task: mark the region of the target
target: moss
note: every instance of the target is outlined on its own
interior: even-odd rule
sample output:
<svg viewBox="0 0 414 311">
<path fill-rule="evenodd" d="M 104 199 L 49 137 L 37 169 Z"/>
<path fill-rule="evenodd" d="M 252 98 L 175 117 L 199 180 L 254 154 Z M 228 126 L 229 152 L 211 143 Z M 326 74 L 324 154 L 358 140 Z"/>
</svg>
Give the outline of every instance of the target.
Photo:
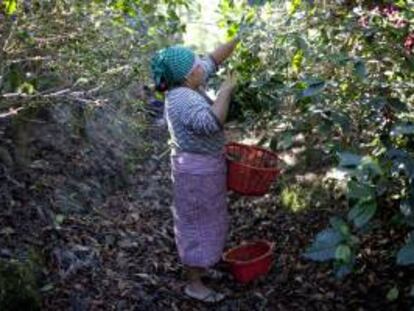
<svg viewBox="0 0 414 311">
<path fill-rule="evenodd" d="M 23 262 L 15 260 L 0 260 L 0 310 L 7 310 L 11 311 L 18 310 L 40 310 L 40 296 L 36 282 L 33 264 L 31 261 Z"/>
</svg>

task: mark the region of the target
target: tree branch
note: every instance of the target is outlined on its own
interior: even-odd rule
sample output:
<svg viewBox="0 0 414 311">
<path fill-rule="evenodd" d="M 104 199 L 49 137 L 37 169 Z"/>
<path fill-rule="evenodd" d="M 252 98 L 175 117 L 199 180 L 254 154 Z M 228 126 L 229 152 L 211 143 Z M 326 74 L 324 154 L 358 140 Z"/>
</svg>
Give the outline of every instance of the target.
<svg viewBox="0 0 414 311">
<path fill-rule="evenodd" d="M 0 118 L 10 116 L 15 114 L 22 109 L 24 109 L 24 105 L 27 101 L 35 99 L 50 99 L 63 98 L 68 100 L 81 102 L 87 104 L 91 104 L 99 106 L 105 103 L 107 100 L 103 99 L 91 98 L 86 98 L 95 94 L 101 87 L 100 85 L 89 90 L 83 91 L 73 91 L 69 88 L 67 88 L 52 92 L 45 92 L 32 95 L 27 94 L 23 93 L 8 93 L 0 95 L 0 109 L 7 109 L 10 111 L 0 114 Z M 1 99 L 8 100 L 2 103 Z"/>
</svg>

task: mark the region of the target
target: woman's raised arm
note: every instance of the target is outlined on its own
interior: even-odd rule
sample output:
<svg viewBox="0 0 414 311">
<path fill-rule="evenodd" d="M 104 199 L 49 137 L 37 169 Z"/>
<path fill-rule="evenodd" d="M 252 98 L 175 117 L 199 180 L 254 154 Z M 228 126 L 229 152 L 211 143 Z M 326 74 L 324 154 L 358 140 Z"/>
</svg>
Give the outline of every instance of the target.
<svg viewBox="0 0 414 311">
<path fill-rule="evenodd" d="M 232 54 L 236 46 L 239 41 L 240 40 L 236 37 L 230 41 L 219 46 L 210 54 L 213 58 L 217 65 L 219 65 Z"/>
</svg>

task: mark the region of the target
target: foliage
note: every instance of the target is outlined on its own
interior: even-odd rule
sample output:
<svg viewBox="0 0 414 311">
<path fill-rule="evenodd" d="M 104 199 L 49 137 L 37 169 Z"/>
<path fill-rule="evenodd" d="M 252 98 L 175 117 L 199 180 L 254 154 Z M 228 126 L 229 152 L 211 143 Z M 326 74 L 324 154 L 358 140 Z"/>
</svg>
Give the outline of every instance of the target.
<svg viewBox="0 0 414 311">
<path fill-rule="evenodd" d="M 335 266 L 336 276 L 340 278 L 349 273 L 352 269 L 353 264 L 355 260 L 355 249 L 359 241 L 356 236 L 352 234 L 348 224 L 343 220 L 339 218 L 332 218 L 330 221 L 331 227 L 323 230 L 317 234 L 314 241 L 304 254 L 304 257 L 316 261 L 320 261 L 335 260 Z"/>
<path fill-rule="evenodd" d="M 138 88 L 150 81 L 148 61 L 154 51 L 163 45 L 179 41 L 184 27 L 177 13 L 179 9 L 186 7 L 188 2 L 184 0 L 162 1 L 104 0 L 83 1 L 75 0 L 0 1 L 0 200 L 3 224 L 7 225 L 2 235 L 9 229 L 17 231 L 12 241 L 2 242 L 1 257 L 8 255 L 10 259 L 0 261 L 0 310 L 40 310 L 40 299 L 31 266 L 15 259 L 27 244 L 38 244 L 38 237 L 53 237 L 49 230 L 63 231 L 62 224 L 73 214 L 93 210 L 132 179 L 128 169 L 136 173 L 137 163 L 145 155 L 147 144 L 143 137 L 145 126 L 144 99 Z M 55 242 L 61 246 L 67 242 L 58 232 L 59 238 L 47 240 L 47 254 Z M 52 281 L 55 270 L 45 277 Z M 4 254 L 9 245 L 11 250 Z M 41 291 L 50 289 L 49 285 Z"/>
<path fill-rule="evenodd" d="M 334 260 L 338 277 L 351 271 L 358 248 L 358 236 L 369 234 L 369 228 L 374 219 L 389 210 L 407 226 L 413 226 L 414 193 L 413 189 L 414 165 L 412 158 L 413 153 L 414 55 L 412 36 L 414 31 L 414 11 L 412 1 L 387 2 L 355 1 L 287 1 L 287 6 L 281 6 L 280 1 L 269 1 L 261 6 L 247 8 L 243 1 L 221 1 L 225 15 L 222 25 L 227 25 L 230 37 L 238 27 L 242 17 L 238 12 L 243 10 L 249 17 L 247 30 L 243 29 L 244 38 L 228 68 L 238 72 L 241 81 L 236 100 L 239 108 L 235 117 L 242 121 L 254 118 L 256 126 L 268 129 L 265 138 L 270 147 L 276 150 L 290 149 L 294 135 L 302 134 L 307 148 L 318 146 L 330 160 L 330 164 L 346 172 L 348 212 L 344 219 L 331 221 L 331 226 L 317 235 L 314 242 L 306 252 L 305 257 L 319 261 Z M 408 264 L 413 262 L 411 241 L 398 252 L 398 264 Z M 238 8 L 232 16 L 229 12 L 232 6 Z M 283 130 L 275 134 L 275 128 Z"/>
<path fill-rule="evenodd" d="M 188 5 L 186 0 L 166 1 L 135 1 L 131 0 L 91 1 L 68 0 L 64 1 L 38 1 L 3 1 L 0 16 L 3 26 L 0 31 L 0 109 L 4 112 L 11 108 L 18 109 L 26 107 L 36 100 L 47 102 L 59 100 L 78 101 L 88 104 L 101 104 L 110 96 L 112 101 L 114 93 L 122 94 L 122 90 L 138 80 L 143 84 L 149 82 L 148 61 L 152 53 L 162 45 L 180 40 L 179 34 L 185 29 L 177 14 L 179 8 Z"/>
</svg>

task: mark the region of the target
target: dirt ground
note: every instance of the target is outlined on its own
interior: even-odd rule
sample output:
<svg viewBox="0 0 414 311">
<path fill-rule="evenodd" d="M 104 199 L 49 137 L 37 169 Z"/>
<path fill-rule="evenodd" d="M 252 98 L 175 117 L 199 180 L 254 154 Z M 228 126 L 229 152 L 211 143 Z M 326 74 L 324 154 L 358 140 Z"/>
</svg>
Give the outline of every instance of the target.
<svg viewBox="0 0 414 311">
<path fill-rule="evenodd" d="M 279 205 L 277 182 L 269 194 L 262 197 L 242 197 L 236 194 L 229 194 L 229 209 L 232 221 L 227 248 L 237 245 L 245 240 L 266 239 L 275 242 L 274 260 L 269 274 L 247 285 L 238 284 L 228 272 L 225 265 L 219 264 L 217 268 L 226 273 L 221 281 L 206 280 L 211 286 L 226 293 L 227 297 L 224 301 L 214 305 L 208 305 L 186 298 L 182 292 L 185 280 L 175 247 L 170 210 L 171 202 L 171 186 L 168 154 L 165 150 L 165 132 L 155 132 L 152 137 L 157 145 L 152 156 L 136 169 L 136 185 L 113 195 L 101 206 L 94 206 L 86 213 L 73 214 L 64 218 L 59 228 L 39 227 L 35 217 L 30 221 L 24 221 L 27 227 L 20 229 L 28 233 L 24 236 L 15 237 L 20 241 L 3 240 L 5 248 L 13 243 L 31 243 L 42 248 L 46 267 L 43 271 L 44 285 L 42 289 L 43 310 L 256 310 L 409 310 L 413 305 L 412 291 L 413 269 L 395 266 L 395 260 L 386 249 L 396 249 L 395 241 L 404 238 L 395 232 L 373 227 L 375 240 L 361 240 L 361 254 L 357 257 L 356 272 L 342 280 L 334 279 L 331 264 L 319 264 L 302 259 L 301 255 L 316 233 L 327 225 L 330 216 L 341 212 L 334 200 L 326 202 L 324 206 L 307 208 L 296 213 Z M 387 298 L 387 294 L 395 286 L 399 292 L 398 298 L 393 301 Z M 22 212 L 22 219 L 30 216 Z"/>
</svg>

